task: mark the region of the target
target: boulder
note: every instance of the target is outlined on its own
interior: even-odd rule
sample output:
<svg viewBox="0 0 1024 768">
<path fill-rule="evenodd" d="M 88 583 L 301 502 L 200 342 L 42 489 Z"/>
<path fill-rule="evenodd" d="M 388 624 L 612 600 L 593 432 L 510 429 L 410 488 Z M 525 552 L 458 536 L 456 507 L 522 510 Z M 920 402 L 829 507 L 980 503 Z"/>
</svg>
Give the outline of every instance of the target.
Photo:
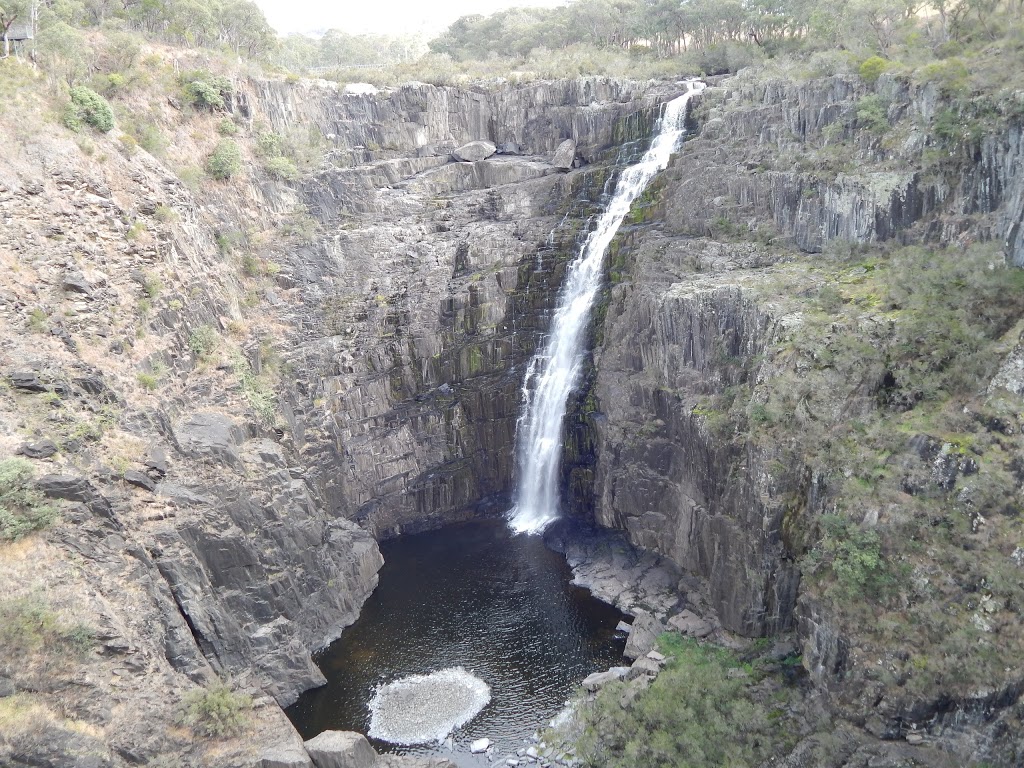
<svg viewBox="0 0 1024 768">
<path fill-rule="evenodd" d="M 241 468 L 241 464 L 237 451 L 238 446 L 244 441 L 245 435 L 242 429 L 229 417 L 217 413 L 207 412 L 198 412 L 174 426 L 174 435 L 185 454 L 194 458 L 207 457 L 225 464 Z"/>
<path fill-rule="evenodd" d="M 556 149 L 551 161 L 552 166 L 565 170 L 572 168 L 576 153 L 576 142 L 571 139 L 565 139 Z"/>
<path fill-rule="evenodd" d="M 90 285 L 80 273 L 74 272 L 65 275 L 62 285 L 63 290 L 70 292 L 81 294 L 88 297 L 92 295 L 92 288 Z"/>
<path fill-rule="evenodd" d="M 370 768 L 376 760 L 377 754 L 363 734 L 353 732 L 328 730 L 303 743 L 316 768 Z"/>
<path fill-rule="evenodd" d="M 36 483 L 37 488 L 45 495 L 50 498 L 87 503 L 93 502 L 97 496 L 96 490 L 87 479 L 79 476 L 48 474 L 38 479 Z"/>
<path fill-rule="evenodd" d="M 604 672 L 599 672 L 591 674 L 582 681 L 582 685 L 586 691 L 596 691 L 608 684 L 615 681 L 623 679 L 630 672 L 630 667 L 621 666 L 614 667 Z"/>
<path fill-rule="evenodd" d="M 455 159 L 466 162 L 474 162 L 486 159 L 496 153 L 496 146 L 492 143 L 487 141 L 479 140 L 470 142 L 458 148 L 452 153 Z"/>
<path fill-rule="evenodd" d="M 491 745 L 491 741 L 485 737 L 474 741 L 470 745 L 470 751 L 475 754 L 479 753 L 483 753 L 487 751 Z"/>
<path fill-rule="evenodd" d="M 669 619 L 669 624 L 672 628 L 686 635 L 690 635 L 699 638 L 703 638 L 711 634 L 713 630 L 713 626 L 689 610 L 684 610 L 682 613 Z"/>
<path fill-rule="evenodd" d="M 512 141 L 507 141 L 497 146 L 496 152 L 497 154 L 512 155 L 518 155 L 522 154 L 521 146 L 517 143 Z"/>
<path fill-rule="evenodd" d="M 154 481 L 146 474 L 135 470 L 130 470 L 123 473 L 123 480 L 127 483 L 151 492 L 155 491 L 156 485 Z"/>
<path fill-rule="evenodd" d="M 624 654 L 627 658 L 634 659 L 642 657 L 655 648 L 658 636 L 664 632 L 666 628 L 662 622 L 652 614 L 638 611 L 625 646 Z"/>
<path fill-rule="evenodd" d="M 46 387 L 41 381 L 36 373 L 32 372 L 17 372 L 10 374 L 10 383 L 14 388 L 32 392 L 43 392 L 48 391 Z"/>
<path fill-rule="evenodd" d="M 159 479 L 167 475 L 168 468 L 167 452 L 160 446 L 154 445 L 148 451 L 142 462 L 150 476 Z"/>
<path fill-rule="evenodd" d="M 58 447 L 55 442 L 49 439 L 43 439 L 36 442 L 23 444 L 18 450 L 18 453 L 29 458 L 38 459 L 44 459 L 52 456 L 58 451 Z"/>
<path fill-rule="evenodd" d="M 634 679 L 646 675 L 651 676 L 655 676 L 660 672 L 661 664 L 649 658 L 643 657 L 635 661 L 630 668 L 627 679 Z"/>
<path fill-rule="evenodd" d="M 302 747 L 295 745 L 276 745 L 265 750 L 260 756 L 259 768 L 312 768 L 313 764 L 309 756 Z"/>
</svg>

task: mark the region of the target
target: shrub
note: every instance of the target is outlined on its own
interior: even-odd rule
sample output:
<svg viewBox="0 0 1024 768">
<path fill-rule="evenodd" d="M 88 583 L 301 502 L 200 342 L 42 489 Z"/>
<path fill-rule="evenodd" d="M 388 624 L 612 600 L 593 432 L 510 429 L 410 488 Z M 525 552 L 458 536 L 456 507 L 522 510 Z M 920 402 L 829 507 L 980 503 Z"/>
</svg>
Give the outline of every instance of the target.
<svg viewBox="0 0 1024 768">
<path fill-rule="evenodd" d="M 200 70 L 188 73 L 181 78 L 185 99 L 196 108 L 211 111 L 223 110 L 233 91 L 232 83 L 227 77 L 215 76 L 207 72 Z"/>
<path fill-rule="evenodd" d="M 108 132 L 113 128 L 114 122 L 113 113 L 109 104 L 104 98 L 94 91 L 84 86 L 77 86 L 70 89 L 70 102 L 65 113 L 64 122 L 67 127 L 73 130 L 80 130 L 83 123 L 101 132 Z"/>
<path fill-rule="evenodd" d="M 891 67 L 891 62 L 879 56 L 872 56 L 861 63 L 858 71 L 861 77 L 869 84 L 874 85 L 882 74 Z"/>
<path fill-rule="evenodd" d="M 147 391 L 154 391 L 158 386 L 158 378 L 155 374 L 143 372 L 139 372 L 136 377 L 139 384 Z"/>
<path fill-rule="evenodd" d="M 289 158 L 278 156 L 266 159 L 263 164 L 264 168 L 271 177 L 286 181 L 297 181 L 301 175 L 293 162 Z"/>
<path fill-rule="evenodd" d="M 219 344 L 220 338 L 214 329 L 207 325 L 203 325 L 191 332 L 189 337 L 188 344 L 190 350 L 200 359 L 207 359 L 217 348 Z"/>
<path fill-rule="evenodd" d="M 204 689 L 191 692 L 184 697 L 182 704 L 181 722 L 202 735 L 213 737 L 224 737 L 241 733 L 248 720 L 248 712 L 253 708 L 250 696 L 235 693 L 225 684 L 219 683 Z"/>
<path fill-rule="evenodd" d="M 33 485 L 34 471 L 31 463 L 24 459 L 14 457 L 0 461 L 0 541 L 14 541 L 33 531 L 42 529 L 52 524 L 57 516 L 57 509 L 47 502 L 43 496 Z"/>
<path fill-rule="evenodd" d="M 217 129 L 218 133 L 224 136 L 230 137 L 238 134 L 239 130 L 237 124 L 229 117 L 225 117 L 218 122 Z"/>
<path fill-rule="evenodd" d="M 856 116 L 858 124 L 867 131 L 879 135 L 886 133 L 890 127 L 887 105 L 876 95 L 872 94 L 864 97 L 857 102 L 856 109 Z"/>
<path fill-rule="evenodd" d="M 659 647 L 672 658 L 667 666 L 646 691 L 639 694 L 632 704 L 623 704 L 626 685 L 616 682 L 602 689 L 593 705 L 582 710 L 586 730 L 578 748 L 585 764 L 613 768 L 644 766 L 685 766 L 692 767 L 758 765 L 784 747 L 785 731 L 751 695 L 751 672 L 730 651 L 674 635 L 661 637 Z"/>
<path fill-rule="evenodd" d="M 821 519 L 826 534 L 821 543 L 822 552 L 837 580 L 834 589 L 844 598 L 851 599 L 865 597 L 878 598 L 891 585 L 891 578 L 882 555 L 879 535 L 875 530 L 862 528 L 837 515 L 826 515 Z"/>
<path fill-rule="evenodd" d="M 36 597 L 24 597 L 0 602 L 0 644 L 13 658 L 39 651 L 57 654 L 70 653 L 77 656 L 83 655 L 93 647 L 95 635 L 93 629 L 83 624 L 64 624 L 50 607 Z"/>
<path fill-rule="evenodd" d="M 206 168 L 207 172 L 213 179 L 226 180 L 230 178 L 241 170 L 241 153 L 238 145 L 233 139 L 222 139 L 207 159 Z"/>
</svg>

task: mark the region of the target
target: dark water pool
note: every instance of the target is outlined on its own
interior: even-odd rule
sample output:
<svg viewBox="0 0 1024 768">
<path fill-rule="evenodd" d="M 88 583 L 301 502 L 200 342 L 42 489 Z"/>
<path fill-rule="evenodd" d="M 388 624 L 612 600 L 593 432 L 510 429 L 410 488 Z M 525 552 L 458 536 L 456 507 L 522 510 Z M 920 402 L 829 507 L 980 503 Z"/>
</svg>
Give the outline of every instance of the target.
<svg viewBox="0 0 1024 768">
<path fill-rule="evenodd" d="M 480 714 L 454 734 L 454 752 L 439 744 L 404 747 L 373 741 L 377 750 L 415 754 L 444 754 L 463 766 L 490 765 L 487 758 L 469 754 L 469 742 L 484 736 L 497 743 L 491 760 L 516 749 L 560 710 L 573 689 L 588 674 L 620 663 L 625 638 L 614 631 L 623 614 L 592 597 L 588 591 L 568 584 L 572 575 L 562 555 L 548 549 L 539 536 L 512 536 L 503 520 L 485 520 L 403 538 L 381 545 L 385 560 L 377 590 L 366 603 L 358 621 L 316 659 L 329 683 L 302 696 L 286 713 L 307 740 L 326 729 L 367 731 L 370 715 L 367 706 L 377 686 L 407 676 L 459 665 L 490 684 L 492 699 Z"/>
</svg>

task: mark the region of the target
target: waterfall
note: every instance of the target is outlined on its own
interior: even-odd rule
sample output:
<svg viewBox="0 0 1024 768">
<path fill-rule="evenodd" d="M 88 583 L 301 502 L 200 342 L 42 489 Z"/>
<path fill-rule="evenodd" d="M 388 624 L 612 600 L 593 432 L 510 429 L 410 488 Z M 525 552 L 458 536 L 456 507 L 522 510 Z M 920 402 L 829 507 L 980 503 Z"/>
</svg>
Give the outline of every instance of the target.
<svg viewBox="0 0 1024 768">
<path fill-rule="evenodd" d="M 538 533 L 557 517 L 559 509 L 558 485 L 562 444 L 562 430 L 568 396 L 577 385 L 584 357 L 584 338 L 591 311 L 602 282 L 604 256 L 625 215 L 656 174 L 664 169 L 682 139 L 687 105 L 692 97 L 704 90 L 704 83 L 690 81 L 686 93 L 666 104 L 652 145 L 639 162 L 622 172 L 606 210 L 602 213 L 569 269 L 546 342 L 530 362 L 523 382 L 523 409 L 517 424 L 518 482 L 515 504 L 510 514 L 510 525 L 517 533 Z"/>
</svg>

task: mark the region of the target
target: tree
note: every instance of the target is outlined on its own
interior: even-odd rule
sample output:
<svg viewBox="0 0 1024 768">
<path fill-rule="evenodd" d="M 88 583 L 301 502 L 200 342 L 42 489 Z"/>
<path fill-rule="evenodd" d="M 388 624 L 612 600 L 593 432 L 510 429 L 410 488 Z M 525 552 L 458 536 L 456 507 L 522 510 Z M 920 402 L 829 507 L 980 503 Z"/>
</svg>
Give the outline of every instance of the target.
<svg viewBox="0 0 1024 768">
<path fill-rule="evenodd" d="M 16 21 L 24 22 L 30 20 L 32 11 L 32 0 L 0 0 L 0 30 L 3 40 L 3 58 L 7 58 L 10 54 L 10 42 L 8 36 L 10 30 Z"/>
</svg>

